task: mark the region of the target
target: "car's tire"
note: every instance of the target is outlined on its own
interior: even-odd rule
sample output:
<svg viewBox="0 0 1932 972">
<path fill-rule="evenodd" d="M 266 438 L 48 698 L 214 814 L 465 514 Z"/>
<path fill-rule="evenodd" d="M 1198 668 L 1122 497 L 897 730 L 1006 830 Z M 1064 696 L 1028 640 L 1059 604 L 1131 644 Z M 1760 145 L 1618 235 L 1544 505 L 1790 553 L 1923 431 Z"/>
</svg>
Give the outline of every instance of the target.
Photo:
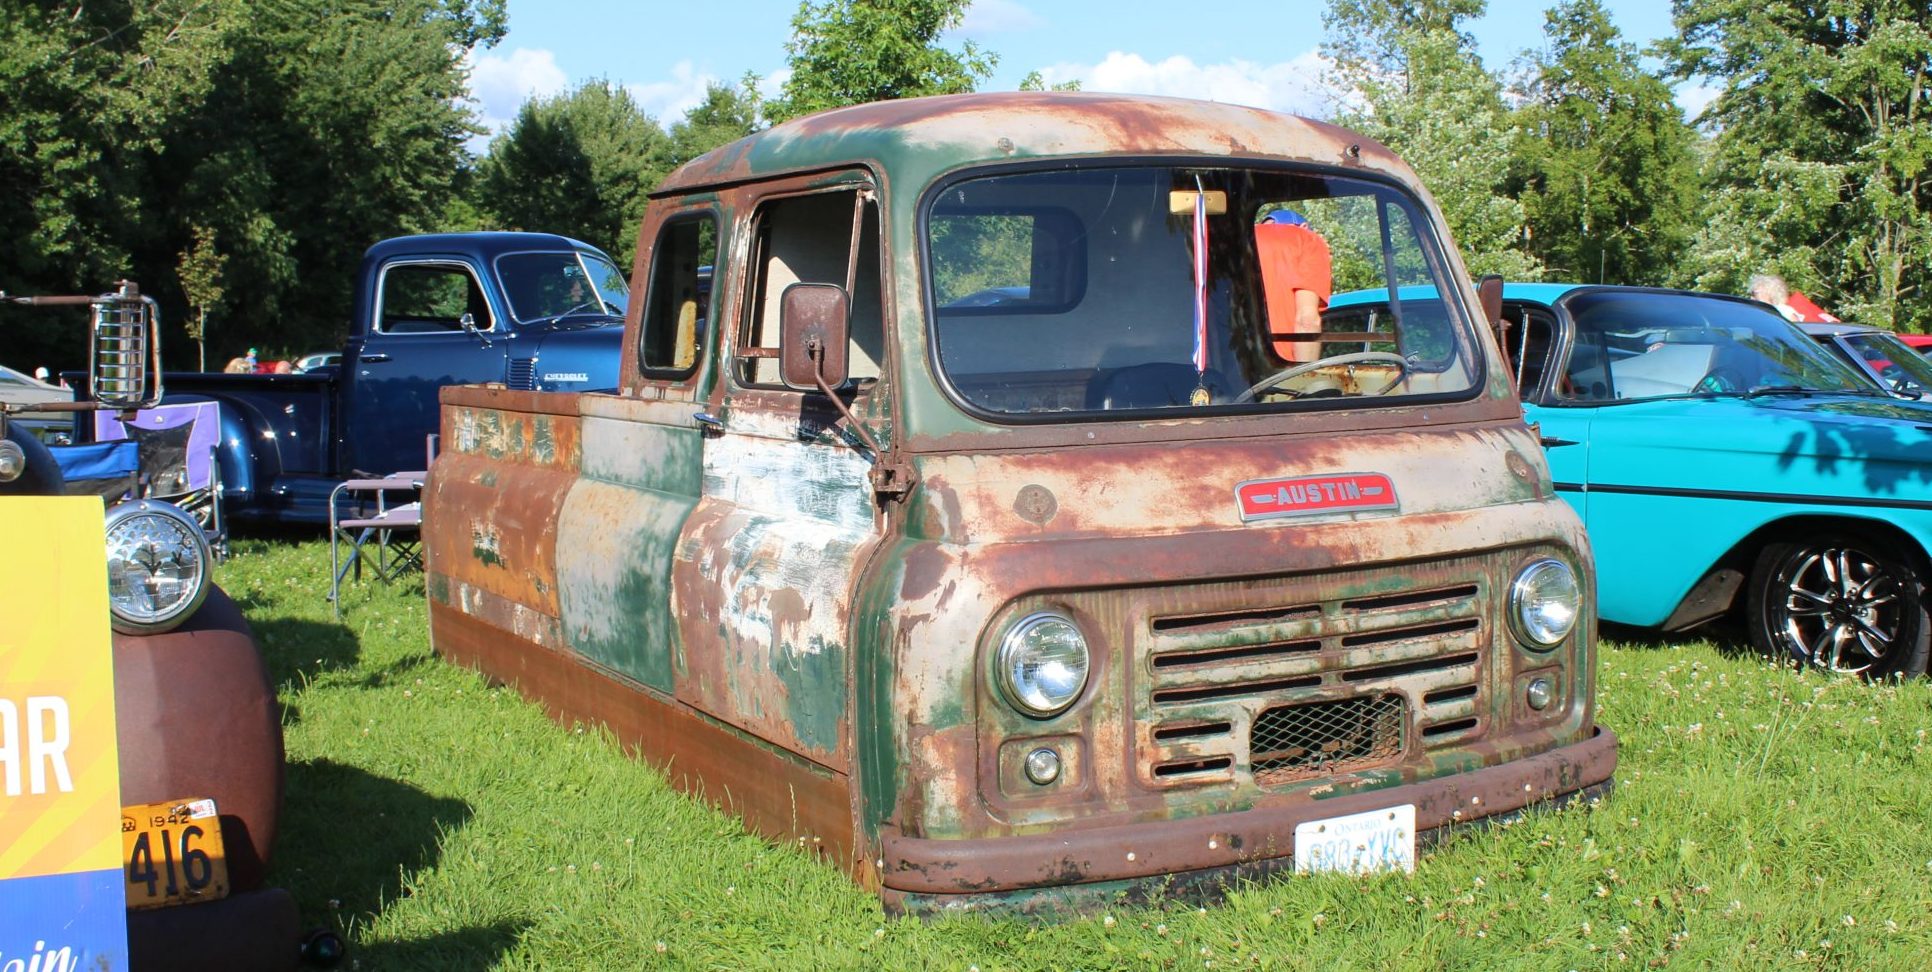
<svg viewBox="0 0 1932 972">
<path fill-rule="evenodd" d="M 1795 541 L 1770 544 L 1761 551 L 1748 584 L 1746 619 L 1753 643 L 1766 656 L 1802 666 L 1873 678 L 1924 676 L 1932 646 L 1932 617 L 1928 617 L 1926 580 L 1913 557 L 1896 543 L 1849 530 L 1814 533 Z"/>
</svg>

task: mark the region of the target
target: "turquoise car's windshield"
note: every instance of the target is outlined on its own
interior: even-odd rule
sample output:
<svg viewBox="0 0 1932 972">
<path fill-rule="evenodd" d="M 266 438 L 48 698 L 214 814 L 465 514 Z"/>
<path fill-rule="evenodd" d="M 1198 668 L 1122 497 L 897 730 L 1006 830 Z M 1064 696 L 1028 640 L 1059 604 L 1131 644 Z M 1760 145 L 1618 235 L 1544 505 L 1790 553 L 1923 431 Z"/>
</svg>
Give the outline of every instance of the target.
<svg viewBox="0 0 1932 972">
<path fill-rule="evenodd" d="M 1460 304 L 1437 296 L 1457 293 L 1422 204 L 1397 186 L 1281 167 L 1203 167 L 1148 164 L 1012 172 L 960 181 L 933 195 L 924 226 L 936 357 L 954 394 L 976 409 L 1005 415 L 1060 418 L 1155 410 L 1265 410 L 1315 407 L 1340 401 L 1358 407 L 1400 404 L 1419 396 L 1472 395 L 1483 370 L 1473 327 Z M 1394 301 L 1377 314 L 1326 307 L 1332 294 L 1373 288 Z"/>
<path fill-rule="evenodd" d="M 1569 298 L 1566 305 L 1575 323 L 1574 341 L 1555 389 L 1559 399 L 1591 404 L 1694 395 L 1808 393 L 1878 394 L 1869 384 L 1774 312 L 1756 303 L 1714 296 L 1662 292 L 1586 291 Z"/>
</svg>

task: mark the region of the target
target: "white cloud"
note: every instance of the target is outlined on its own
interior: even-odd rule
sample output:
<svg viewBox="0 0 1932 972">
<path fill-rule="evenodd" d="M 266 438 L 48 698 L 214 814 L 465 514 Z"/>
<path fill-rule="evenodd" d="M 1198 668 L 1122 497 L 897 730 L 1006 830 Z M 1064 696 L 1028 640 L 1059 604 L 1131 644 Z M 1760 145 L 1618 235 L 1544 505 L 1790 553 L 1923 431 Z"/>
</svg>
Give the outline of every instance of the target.
<svg viewBox="0 0 1932 972">
<path fill-rule="evenodd" d="M 718 77 L 697 70 L 689 60 L 679 62 L 673 66 L 669 80 L 624 85 L 642 110 L 667 128 L 703 102 L 707 87 L 720 81 Z"/>
<path fill-rule="evenodd" d="M 1722 92 L 1722 87 L 1714 85 L 1686 84 L 1676 89 L 1675 100 L 1683 112 L 1686 119 L 1694 122 L 1697 118 Z"/>
<path fill-rule="evenodd" d="M 554 53 L 546 49 L 517 48 L 504 54 L 486 53 L 479 56 L 472 55 L 469 78 L 470 98 L 478 111 L 480 119 L 491 135 L 498 133 L 510 123 L 523 103 L 532 97 L 548 97 L 565 91 L 568 85 L 568 77 L 556 62 Z M 488 135 L 481 140 L 487 144 Z"/>
<path fill-rule="evenodd" d="M 1097 65 L 1059 64 L 1041 70 L 1042 78 L 1050 84 L 1079 79 L 1084 91 L 1159 95 L 1194 98 L 1313 116 L 1330 115 L 1336 94 L 1320 81 L 1325 61 L 1312 49 L 1291 60 L 1267 65 L 1239 59 L 1222 63 L 1201 65 L 1179 54 L 1154 63 L 1135 53 L 1111 52 Z"/>
<path fill-rule="evenodd" d="M 1047 26 L 1044 18 L 1014 0 L 973 0 L 956 32 L 969 36 L 1025 31 Z"/>
</svg>

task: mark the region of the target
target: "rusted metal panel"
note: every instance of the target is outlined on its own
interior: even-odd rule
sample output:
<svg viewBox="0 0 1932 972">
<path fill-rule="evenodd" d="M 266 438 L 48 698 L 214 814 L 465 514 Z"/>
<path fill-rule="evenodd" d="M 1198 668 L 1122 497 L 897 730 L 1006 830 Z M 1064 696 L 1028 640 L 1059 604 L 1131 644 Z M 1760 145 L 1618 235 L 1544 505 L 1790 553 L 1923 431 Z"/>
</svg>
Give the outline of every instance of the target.
<svg viewBox="0 0 1932 972">
<path fill-rule="evenodd" d="M 1507 763 L 1388 791 L 1343 795 L 1293 806 L 1201 815 L 1158 823 L 1136 822 L 976 840 L 924 840 L 888 830 L 882 843 L 884 887 L 898 893 L 961 894 L 1077 884 L 1253 864 L 1293 854 L 1293 829 L 1301 822 L 1370 810 L 1396 803 L 1414 803 L 1418 830 L 1436 830 L 1479 818 L 1510 813 L 1610 779 L 1616 766 L 1616 738 L 1600 730 L 1586 740 Z"/>
<path fill-rule="evenodd" d="M 743 817 L 752 828 L 777 841 L 808 847 L 861 877 L 872 872 L 853 851 L 855 834 L 847 777 L 775 749 L 644 688 L 623 683 L 569 655 L 505 637 L 503 632 L 449 605 L 431 601 L 430 612 L 438 652 L 448 659 L 477 669 L 542 703 L 551 717 L 564 724 L 586 720 L 608 726 L 623 746 L 666 773 L 675 785 Z"/>
<path fill-rule="evenodd" d="M 462 585 L 451 590 L 473 589 L 494 594 L 553 618 L 561 616 L 557 598 L 554 523 L 581 461 L 580 428 L 574 396 L 484 389 L 445 389 L 441 452 L 425 485 L 424 551 L 430 573 Z M 542 409 L 567 407 L 570 413 L 556 414 Z M 461 511 L 460 515 L 440 515 L 444 509 Z"/>
<path fill-rule="evenodd" d="M 1421 697 L 1473 671 L 1479 680 L 1478 704 L 1510 709 L 1505 694 L 1518 650 L 1502 627 L 1498 586 L 1531 550 L 1549 550 L 1582 563 L 1581 530 L 1558 504 L 1542 501 L 1404 516 L 1365 516 L 1190 532 L 1061 537 L 982 544 L 925 543 L 901 550 L 890 630 L 877 639 L 889 648 L 893 720 L 896 790 L 869 794 L 874 813 L 916 836 L 988 836 L 1011 827 L 1111 814 L 1187 814 L 1264 800 L 1268 794 L 1249 782 L 1210 796 L 1147 783 L 1146 764 L 1137 759 L 1154 728 L 1142 724 L 1153 684 L 1184 690 L 1249 679 L 1224 735 L 1238 734 L 1261 708 L 1279 702 L 1354 695 L 1385 683 L 1402 685 L 1416 696 L 1415 732 L 1462 717 L 1458 705 L 1434 714 Z M 1003 624 L 1047 604 L 1069 612 L 1086 633 L 1095 658 L 1087 699 L 1067 715 L 1041 721 L 1022 716 L 994 694 L 981 677 Z M 1004 740 L 1056 734 L 1085 738 L 1096 755 L 1080 787 L 1050 788 L 1017 803 L 1002 798 L 995 754 Z M 1485 764 L 1507 749 L 1562 744 L 1590 727 L 1589 667 L 1594 630 L 1585 624 L 1558 653 L 1573 664 L 1561 723 L 1518 732 L 1486 711 L 1485 731 L 1496 748 L 1459 750 L 1468 766 Z M 1309 651 L 1221 659 L 1215 666 L 1154 668 L 1156 651 L 1217 650 L 1314 642 Z M 1376 785 L 1449 769 L 1456 761 L 1419 746 Z M 1427 657 L 1457 659 L 1453 665 L 1377 681 L 1375 669 Z M 1343 602 L 1387 596 L 1394 606 L 1344 613 Z M 1342 643 L 1352 637 L 1419 629 L 1422 635 Z M 1155 630 L 1156 620 L 1209 619 Z"/>
<path fill-rule="evenodd" d="M 199 610 L 180 627 L 158 635 L 114 634 L 114 677 L 123 805 L 192 798 L 214 798 L 219 813 L 231 885 L 235 891 L 251 891 L 262 886 L 278 826 L 284 783 L 280 711 L 263 662 L 247 624 L 234 602 L 216 587 Z M 158 909 L 168 915 L 204 907 Z"/>
<path fill-rule="evenodd" d="M 915 175 L 956 160 L 1119 154 L 1196 154 L 1208 157 L 1282 157 L 1338 165 L 1357 165 L 1415 180 L 1410 168 L 1385 147 L 1356 133 L 1327 124 L 1247 107 L 1177 99 L 1088 93 L 1019 92 L 906 99 L 847 107 L 796 119 L 701 156 L 666 178 L 654 195 L 660 197 L 777 174 L 850 164 L 854 160 L 877 160 Z"/>
<path fill-rule="evenodd" d="M 685 527 L 673 567 L 674 607 L 682 629 L 678 698 L 773 743 L 840 770 L 849 769 L 851 671 L 848 645 L 850 590 L 876 540 L 866 461 L 849 445 L 829 435 L 802 434 L 798 415 L 740 407 L 732 410 L 724 435 L 706 440 L 703 459 L 704 496 Z"/>
</svg>

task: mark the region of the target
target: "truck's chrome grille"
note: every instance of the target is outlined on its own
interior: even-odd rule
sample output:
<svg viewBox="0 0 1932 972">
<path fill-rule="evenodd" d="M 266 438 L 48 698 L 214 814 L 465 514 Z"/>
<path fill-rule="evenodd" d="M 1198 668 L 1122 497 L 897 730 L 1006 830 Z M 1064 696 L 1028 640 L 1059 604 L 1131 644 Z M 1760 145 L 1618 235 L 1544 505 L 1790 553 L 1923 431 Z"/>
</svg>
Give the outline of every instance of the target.
<svg viewBox="0 0 1932 972">
<path fill-rule="evenodd" d="M 1386 694 L 1271 707 L 1255 718 L 1250 735 L 1249 755 L 1251 771 L 1259 785 L 1270 785 L 1382 764 L 1402 754 L 1407 708 L 1403 695 Z"/>
<path fill-rule="evenodd" d="M 512 358 L 509 363 L 507 381 L 508 387 L 514 390 L 535 390 L 537 386 L 536 379 L 536 359 L 532 357 Z"/>
</svg>

